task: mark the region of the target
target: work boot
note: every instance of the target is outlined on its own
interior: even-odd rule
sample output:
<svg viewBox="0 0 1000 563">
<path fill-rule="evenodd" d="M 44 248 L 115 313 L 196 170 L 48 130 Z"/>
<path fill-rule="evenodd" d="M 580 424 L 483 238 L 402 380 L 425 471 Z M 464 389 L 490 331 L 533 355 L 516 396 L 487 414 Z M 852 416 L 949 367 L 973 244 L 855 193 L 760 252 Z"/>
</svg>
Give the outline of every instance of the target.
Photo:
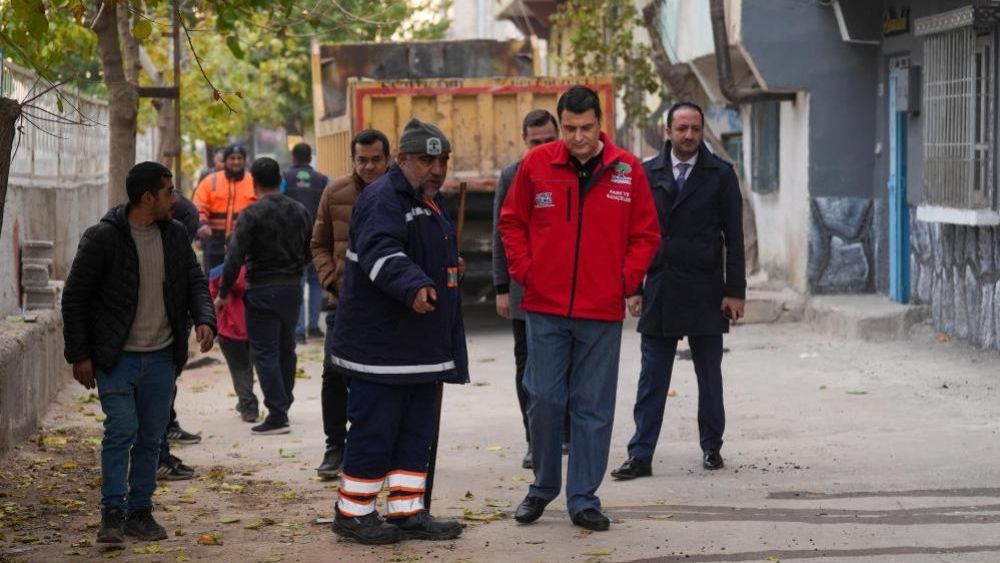
<svg viewBox="0 0 1000 563">
<path fill-rule="evenodd" d="M 166 539 L 167 535 L 165 528 L 157 523 L 151 515 L 151 511 L 147 509 L 129 513 L 125 525 L 125 534 L 144 541 L 154 541 Z"/>
<path fill-rule="evenodd" d="M 125 512 L 119 509 L 105 509 L 102 514 L 101 526 L 97 535 L 97 543 L 104 543 L 117 544 L 124 542 L 124 529 L 126 517 Z"/>
<path fill-rule="evenodd" d="M 340 447 L 327 447 L 322 463 L 317 469 L 317 476 L 323 479 L 332 479 L 337 477 L 342 469 L 344 456 L 344 450 L 342 446 Z"/>
<path fill-rule="evenodd" d="M 453 539 L 459 536 L 463 531 L 462 525 L 458 521 L 438 519 L 429 514 L 428 510 L 424 510 L 394 523 L 402 532 L 403 539 L 415 539 L 436 541 Z"/>
<path fill-rule="evenodd" d="M 397 543 L 402 540 L 403 534 L 399 527 L 384 522 L 376 511 L 360 517 L 351 517 L 343 514 L 336 508 L 336 513 L 332 527 L 334 533 L 339 536 L 366 545 L 381 545 Z"/>
</svg>

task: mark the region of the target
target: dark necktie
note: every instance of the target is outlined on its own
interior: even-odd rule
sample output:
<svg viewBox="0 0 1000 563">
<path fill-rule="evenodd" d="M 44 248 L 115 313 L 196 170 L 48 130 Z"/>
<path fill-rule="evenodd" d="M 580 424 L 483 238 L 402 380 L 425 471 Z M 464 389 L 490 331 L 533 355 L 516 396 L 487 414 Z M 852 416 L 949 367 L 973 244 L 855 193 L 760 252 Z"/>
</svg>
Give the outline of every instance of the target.
<svg viewBox="0 0 1000 563">
<path fill-rule="evenodd" d="M 681 163 L 676 166 L 679 170 L 679 173 L 676 178 L 676 183 L 678 190 L 678 194 L 682 191 L 686 179 L 687 171 L 690 165 L 686 163 Z"/>
</svg>

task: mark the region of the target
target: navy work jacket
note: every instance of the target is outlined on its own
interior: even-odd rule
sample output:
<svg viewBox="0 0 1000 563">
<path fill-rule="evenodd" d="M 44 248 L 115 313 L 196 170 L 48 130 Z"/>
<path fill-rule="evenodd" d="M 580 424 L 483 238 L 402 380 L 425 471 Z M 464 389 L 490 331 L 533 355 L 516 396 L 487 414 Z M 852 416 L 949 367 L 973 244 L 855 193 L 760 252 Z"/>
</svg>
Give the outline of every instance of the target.
<svg viewBox="0 0 1000 563">
<path fill-rule="evenodd" d="M 454 226 L 445 213 L 443 198 L 437 193 L 432 207 L 420 197 L 397 166 L 362 191 L 355 205 L 351 218 L 347 259 L 329 359 L 333 368 L 345 375 L 383 384 L 415 384 L 439 381 L 454 383 L 468 383 L 468 363 L 458 275 L 458 253 Z M 425 286 L 435 287 L 437 294 L 434 312 L 417 314 L 411 306 L 418 291 Z"/>
</svg>

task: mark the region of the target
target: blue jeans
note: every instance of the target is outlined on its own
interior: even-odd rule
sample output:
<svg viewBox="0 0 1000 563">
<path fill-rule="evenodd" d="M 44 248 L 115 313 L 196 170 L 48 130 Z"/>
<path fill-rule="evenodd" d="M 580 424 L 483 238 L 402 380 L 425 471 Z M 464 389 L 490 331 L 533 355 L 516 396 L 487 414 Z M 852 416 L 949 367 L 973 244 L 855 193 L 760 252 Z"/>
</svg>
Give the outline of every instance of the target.
<svg viewBox="0 0 1000 563">
<path fill-rule="evenodd" d="M 175 384 L 175 368 L 170 347 L 164 350 L 145 353 L 123 352 L 118 363 L 110 373 L 96 369 L 96 377 L 98 392 L 105 417 L 101 457 L 102 467 L 102 503 L 105 510 L 114 509 L 134 511 L 152 509 L 151 497 L 156 487 L 156 475 L 161 440 L 170 416 L 170 406 Z"/>
<path fill-rule="evenodd" d="M 641 338 L 641 369 L 633 415 L 636 427 L 635 432 L 628 445 L 629 456 L 648 462 L 652 461 L 661 430 L 674 359 L 679 337 L 660 337 L 643 334 Z M 720 450 L 722 446 L 725 421 L 721 367 L 723 344 L 722 335 L 688 336 L 699 390 L 698 422 L 701 447 L 703 451 Z"/>
<path fill-rule="evenodd" d="M 602 509 L 596 493 L 606 471 L 613 423 L 617 381 L 622 323 L 569 318 L 528 312 L 527 319 L 528 345 L 528 360 L 523 382 L 529 396 L 528 413 L 535 478 L 528 495 L 550 500 L 558 496 L 561 486 L 563 422 L 565 414 L 569 412 L 571 433 L 566 489 L 568 511 L 572 516 L 586 509 Z"/>
<path fill-rule="evenodd" d="M 303 295 L 303 302 L 299 314 L 295 330 L 297 335 L 304 335 L 306 328 L 305 321 L 307 304 L 308 306 L 308 328 L 313 329 L 318 329 L 320 312 L 323 306 L 323 293 L 317 272 L 313 264 L 310 263 L 305 267 L 304 272 L 302 286 L 308 285 L 308 301 Z"/>
<path fill-rule="evenodd" d="M 288 424 L 288 411 L 294 399 L 292 392 L 294 388 L 296 365 L 294 322 L 302 302 L 301 288 L 295 284 L 249 288 L 245 295 L 247 332 L 253 356 L 254 366 L 268 412 L 267 420 L 277 424 Z"/>
</svg>

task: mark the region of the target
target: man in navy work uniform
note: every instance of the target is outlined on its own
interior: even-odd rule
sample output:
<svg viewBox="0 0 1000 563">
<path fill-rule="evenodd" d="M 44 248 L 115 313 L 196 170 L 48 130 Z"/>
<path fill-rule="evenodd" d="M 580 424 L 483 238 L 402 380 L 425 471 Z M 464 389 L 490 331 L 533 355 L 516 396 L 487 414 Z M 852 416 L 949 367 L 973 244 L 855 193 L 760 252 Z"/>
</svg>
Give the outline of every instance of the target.
<svg viewBox="0 0 1000 563">
<path fill-rule="evenodd" d="M 636 430 L 628 445 L 629 459 L 610 474 L 619 480 L 650 476 L 652 458 L 660 433 L 678 339 L 688 337 L 699 390 L 698 421 L 703 468 L 710 470 L 720 469 L 725 464 L 720 453 L 725 422 L 721 366 L 724 333 L 728 332 L 730 323 L 743 317 L 746 285 L 742 223 L 742 202 L 738 181 L 732 166 L 711 154 L 702 142 L 704 118 L 701 108 L 689 102 L 679 102 L 669 110 L 667 120 L 667 142 L 658 156 L 644 164 L 652 187 L 662 232 L 662 245 L 649 270 L 642 298 L 630 303 L 634 313 L 642 311 L 638 329 L 641 334 L 641 369 L 634 415 Z"/>
<path fill-rule="evenodd" d="M 347 415 L 351 424 L 346 440 L 342 480 L 333 529 L 337 535 L 366 544 L 389 544 L 405 539 L 448 540 L 462 534 L 459 522 L 434 519 L 423 506 L 431 443 L 438 430 L 437 382 L 468 383 L 468 365 L 459 283 L 459 262 L 454 225 L 444 212 L 440 189 L 446 176 L 451 144 L 438 127 L 412 118 L 400 139 L 397 164 L 360 194 L 351 217 L 346 265 L 329 361 L 332 368 L 351 378 Z M 387 501 L 387 522 L 376 513 L 376 499 L 386 480 L 390 491 Z"/>
</svg>

